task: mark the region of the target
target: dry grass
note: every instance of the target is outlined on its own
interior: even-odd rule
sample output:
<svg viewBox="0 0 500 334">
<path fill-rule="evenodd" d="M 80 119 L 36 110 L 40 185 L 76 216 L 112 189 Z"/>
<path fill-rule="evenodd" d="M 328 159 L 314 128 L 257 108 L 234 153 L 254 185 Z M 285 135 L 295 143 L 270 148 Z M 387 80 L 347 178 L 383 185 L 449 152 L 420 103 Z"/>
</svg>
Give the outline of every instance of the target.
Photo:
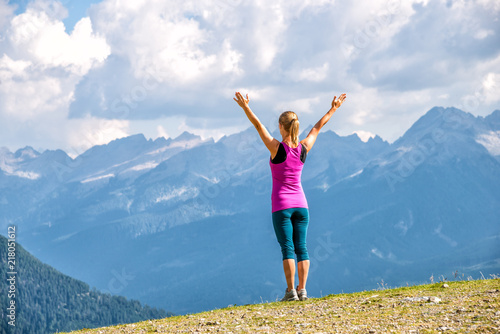
<svg viewBox="0 0 500 334">
<path fill-rule="evenodd" d="M 348 294 L 332 295 L 303 302 L 269 303 L 226 308 L 202 313 L 103 328 L 81 330 L 73 333 L 250 333 L 435 333 L 443 332 L 450 333 L 500 333 L 500 279 L 448 282 L 449 287 L 443 287 L 443 283 Z M 423 297 L 436 297 L 441 300 L 437 302 L 427 301 Z"/>
</svg>

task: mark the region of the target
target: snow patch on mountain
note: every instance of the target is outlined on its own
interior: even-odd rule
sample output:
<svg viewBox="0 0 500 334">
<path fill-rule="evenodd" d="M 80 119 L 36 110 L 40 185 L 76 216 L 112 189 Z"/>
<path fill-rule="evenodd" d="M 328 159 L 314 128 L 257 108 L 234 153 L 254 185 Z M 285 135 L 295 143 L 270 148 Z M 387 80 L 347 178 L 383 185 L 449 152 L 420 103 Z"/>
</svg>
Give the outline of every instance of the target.
<svg viewBox="0 0 500 334">
<path fill-rule="evenodd" d="M 482 145 L 487 149 L 489 153 L 495 156 L 499 156 L 500 154 L 500 131 L 489 131 L 489 132 L 481 134 L 476 137 L 476 142 Z"/>
<path fill-rule="evenodd" d="M 40 174 L 34 172 L 26 171 L 28 172 L 22 171 L 16 171 L 11 174 L 11 175 L 31 180 L 36 180 L 40 178 Z"/>
<path fill-rule="evenodd" d="M 165 194 L 163 194 L 157 198 L 156 197 L 155 203 L 165 202 L 177 197 L 180 197 L 186 193 L 191 194 L 191 193 L 195 194 L 197 193 L 197 189 L 190 188 L 183 186 L 183 187 L 175 189 Z"/>
<path fill-rule="evenodd" d="M 372 248 L 370 252 L 376 256 L 381 259 L 384 259 L 384 257 L 381 251 L 376 248 Z"/>
<path fill-rule="evenodd" d="M 409 152 L 413 150 L 413 147 L 403 146 L 401 146 L 396 149 L 398 152 L 405 153 Z"/>
<path fill-rule="evenodd" d="M 348 178 L 354 178 L 356 176 L 361 174 L 364 170 L 365 169 L 362 169 L 348 176 Z"/>
<path fill-rule="evenodd" d="M 21 178 L 32 180 L 36 180 L 40 178 L 41 176 L 40 174 L 32 171 L 25 171 L 19 170 L 15 167 L 8 163 L 12 163 L 14 161 L 9 161 L 8 159 L 4 157 L 4 159 L 0 160 L 0 170 L 4 172 L 7 175 L 11 176 L 15 176 Z"/>
<path fill-rule="evenodd" d="M 451 247 L 455 247 L 459 244 L 457 242 L 447 235 L 442 232 L 443 226 L 441 223 L 435 230 L 434 228 L 434 234 L 435 234 L 440 238 L 450 245 Z"/>
<path fill-rule="evenodd" d="M 157 167 L 160 164 L 152 161 L 150 161 L 148 162 L 134 166 L 124 171 L 124 172 L 135 171 L 141 171 L 149 169 L 153 169 Z"/>
<path fill-rule="evenodd" d="M 59 241 L 63 241 L 68 239 L 77 234 L 79 232 L 74 232 L 67 234 L 59 237 L 55 239 L 53 240 L 57 242 Z"/>
<path fill-rule="evenodd" d="M 213 184 L 216 184 L 220 182 L 221 180 L 219 178 L 215 177 L 209 177 L 202 175 L 198 173 L 195 173 L 193 174 Z"/>
<path fill-rule="evenodd" d="M 361 169 L 351 174 L 346 177 L 342 178 L 336 182 L 334 183 L 337 184 L 346 180 L 354 178 L 359 175 L 363 173 L 364 169 Z M 331 186 L 329 184 L 325 183 L 324 183 L 317 188 L 319 188 L 326 192 Z"/>
<path fill-rule="evenodd" d="M 105 174 L 107 175 L 103 175 L 95 177 L 90 178 L 80 181 L 82 184 L 96 181 L 108 178 L 114 177 L 116 175 L 112 174 Z"/>
</svg>

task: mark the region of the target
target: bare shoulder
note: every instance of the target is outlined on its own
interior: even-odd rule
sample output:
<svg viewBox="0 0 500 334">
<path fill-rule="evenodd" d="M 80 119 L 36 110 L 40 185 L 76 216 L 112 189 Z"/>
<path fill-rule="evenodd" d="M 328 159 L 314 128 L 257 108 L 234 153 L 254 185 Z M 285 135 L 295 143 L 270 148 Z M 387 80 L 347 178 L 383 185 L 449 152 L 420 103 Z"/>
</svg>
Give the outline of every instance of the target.
<svg viewBox="0 0 500 334">
<path fill-rule="evenodd" d="M 270 149 L 275 149 L 273 150 L 277 151 L 281 142 L 278 139 L 274 138 L 273 138 L 270 144 Z"/>
<path fill-rule="evenodd" d="M 310 149 L 309 144 L 310 146 L 309 139 L 308 141 L 306 137 L 305 139 L 301 140 L 300 143 L 300 144 L 304 146 L 304 147 L 307 151 L 308 153 Z"/>
<path fill-rule="evenodd" d="M 273 138 L 271 142 L 267 145 L 266 146 L 270 152 L 271 158 L 274 158 L 276 155 L 278 151 L 280 143 L 277 139 Z"/>
</svg>

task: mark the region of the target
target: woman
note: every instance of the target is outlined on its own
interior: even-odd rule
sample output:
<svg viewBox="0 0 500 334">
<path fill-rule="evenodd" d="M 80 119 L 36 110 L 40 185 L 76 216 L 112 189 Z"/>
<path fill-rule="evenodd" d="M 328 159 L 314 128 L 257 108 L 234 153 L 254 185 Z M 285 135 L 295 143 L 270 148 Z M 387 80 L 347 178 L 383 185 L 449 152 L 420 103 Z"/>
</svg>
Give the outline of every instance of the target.
<svg viewBox="0 0 500 334">
<path fill-rule="evenodd" d="M 270 165 L 273 179 L 272 196 L 272 217 L 274 228 L 283 256 L 283 266 L 287 284 L 285 295 L 280 301 L 307 300 L 306 285 L 310 263 L 306 245 L 306 238 L 309 219 L 308 204 L 301 183 L 301 173 L 307 154 L 313 146 L 320 130 L 329 120 L 333 114 L 342 104 L 346 98 L 346 94 L 342 94 L 338 99 L 334 97 L 331 108 L 314 126 L 305 139 L 299 142 L 298 138 L 299 130 L 299 121 L 297 115 L 291 111 L 286 111 L 279 116 L 279 127 L 282 138 L 281 142 L 272 137 L 249 107 L 248 93 L 245 98 L 237 91 L 234 99 L 243 110 L 258 132 L 262 140 L 270 152 Z M 294 289 L 295 268 L 295 254 L 297 258 L 297 263 L 299 282 L 298 286 Z"/>
</svg>

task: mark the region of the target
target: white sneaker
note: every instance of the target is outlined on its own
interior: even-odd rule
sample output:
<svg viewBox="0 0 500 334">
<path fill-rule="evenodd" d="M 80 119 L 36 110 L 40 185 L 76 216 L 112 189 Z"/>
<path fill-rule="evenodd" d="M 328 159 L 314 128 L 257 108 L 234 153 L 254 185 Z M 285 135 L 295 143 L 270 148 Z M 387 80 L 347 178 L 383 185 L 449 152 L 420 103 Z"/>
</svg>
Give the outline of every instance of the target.
<svg viewBox="0 0 500 334">
<path fill-rule="evenodd" d="M 297 293 L 298 297 L 300 301 L 304 301 L 308 299 L 307 292 L 305 288 L 304 289 L 298 290 Z"/>
<path fill-rule="evenodd" d="M 291 289 L 293 290 L 288 291 L 288 289 L 286 289 L 284 297 L 280 300 L 283 301 L 298 301 L 299 299 L 296 289 Z"/>
</svg>

